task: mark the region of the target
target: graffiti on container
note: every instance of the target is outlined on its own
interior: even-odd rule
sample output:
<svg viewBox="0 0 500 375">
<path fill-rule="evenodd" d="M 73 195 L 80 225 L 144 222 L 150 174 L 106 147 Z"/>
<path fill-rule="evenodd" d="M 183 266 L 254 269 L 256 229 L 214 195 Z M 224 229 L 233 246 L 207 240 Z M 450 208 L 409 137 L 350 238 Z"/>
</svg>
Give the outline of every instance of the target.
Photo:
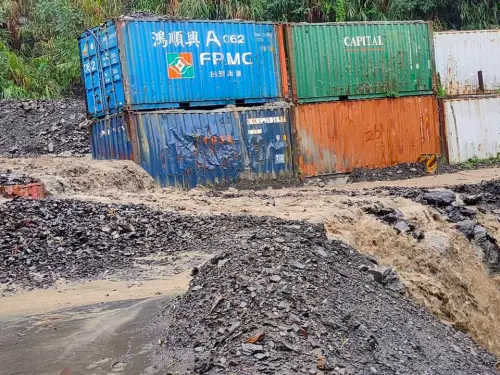
<svg viewBox="0 0 500 375">
<path fill-rule="evenodd" d="M 253 170 L 274 170 L 273 165 L 281 165 L 286 164 L 285 152 L 288 144 L 286 143 L 287 137 L 286 135 L 277 135 L 273 138 L 266 140 L 266 137 L 262 136 L 262 129 L 248 130 L 248 134 L 252 136 L 249 140 L 249 147 L 248 149 L 251 166 Z"/>
<path fill-rule="evenodd" d="M 379 125 L 375 125 L 373 131 L 371 130 L 365 132 L 365 142 L 371 142 L 380 139 L 382 135 Z"/>
<path fill-rule="evenodd" d="M 226 169 L 233 169 L 232 164 L 240 164 L 241 156 L 235 146 L 235 142 L 232 135 L 213 135 L 211 136 L 195 136 L 194 148 L 195 152 L 194 154 L 197 165 L 197 168 L 211 171 L 217 168 Z"/>
<path fill-rule="evenodd" d="M 124 125 L 120 125 L 112 128 L 105 129 L 100 132 L 100 136 L 102 137 L 109 136 L 112 134 L 110 133 L 126 132 L 125 127 Z"/>
<path fill-rule="evenodd" d="M 203 136 L 196 137 L 199 141 L 203 142 L 206 145 L 210 144 L 212 145 L 216 145 L 217 143 L 228 144 L 232 144 L 234 143 L 232 135 L 222 135 L 216 136 L 218 135 L 213 135 L 209 137 Z"/>
</svg>

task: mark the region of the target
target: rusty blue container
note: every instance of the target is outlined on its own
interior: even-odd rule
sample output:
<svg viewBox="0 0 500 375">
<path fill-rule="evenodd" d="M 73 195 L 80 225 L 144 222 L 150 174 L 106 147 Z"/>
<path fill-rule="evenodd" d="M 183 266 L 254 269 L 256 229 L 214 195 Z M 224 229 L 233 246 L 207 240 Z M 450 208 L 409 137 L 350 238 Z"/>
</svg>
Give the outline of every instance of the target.
<svg viewBox="0 0 500 375">
<path fill-rule="evenodd" d="M 128 129 L 129 123 L 127 120 L 129 114 L 120 114 L 122 115 L 109 116 L 93 123 L 91 127 L 91 149 L 93 158 L 103 160 L 135 160 L 134 151 L 130 135 L 132 132 Z"/>
<path fill-rule="evenodd" d="M 126 110 L 152 110 L 170 108 L 185 108 L 233 104 L 262 103 L 275 101 L 284 96 L 282 87 L 288 88 L 286 73 L 281 67 L 285 60 L 282 28 L 278 24 L 235 21 L 171 21 L 158 18 L 139 19 L 128 17 L 121 17 L 84 32 L 79 39 L 79 47 L 82 66 L 82 74 L 86 95 L 88 113 L 96 118 Z"/>
<path fill-rule="evenodd" d="M 242 180 L 252 181 L 293 178 L 295 174 L 292 147 L 290 113 L 290 106 L 285 103 L 275 103 L 270 105 L 248 108 L 228 108 L 209 111 L 185 111 L 179 110 L 140 112 L 133 112 L 95 121 L 92 127 L 92 152 L 95 159 L 133 159 L 146 170 L 162 187 L 173 186 L 183 188 L 192 188 L 198 185 L 210 186 L 225 185 Z M 119 153 L 114 150 L 124 150 L 128 152 Z"/>
</svg>

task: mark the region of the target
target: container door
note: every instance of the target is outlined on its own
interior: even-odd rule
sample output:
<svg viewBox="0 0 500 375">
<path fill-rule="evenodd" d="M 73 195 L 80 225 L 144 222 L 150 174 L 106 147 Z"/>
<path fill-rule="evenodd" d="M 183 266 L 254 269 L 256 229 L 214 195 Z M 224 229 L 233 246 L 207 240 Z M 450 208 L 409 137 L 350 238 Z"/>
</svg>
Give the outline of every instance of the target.
<svg viewBox="0 0 500 375">
<path fill-rule="evenodd" d="M 293 160 L 291 138 L 291 127 L 288 108 L 282 108 L 278 109 L 271 109 L 249 110 L 239 112 L 241 127 L 248 155 L 248 169 L 251 173 L 251 179 L 257 179 L 292 178 L 294 174 Z"/>
<path fill-rule="evenodd" d="M 120 62 L 119 57 L 116 30 L 113 23 L 109 22 L 103 26 L 89 30 L 79 39 L 79 45 L 82 64 L 82 71 L 87 100 L 88 112 L 92 117 L 101 117 L 107 114 L 118 112 L 124 106 L 124 95 Z"/>
</svg>

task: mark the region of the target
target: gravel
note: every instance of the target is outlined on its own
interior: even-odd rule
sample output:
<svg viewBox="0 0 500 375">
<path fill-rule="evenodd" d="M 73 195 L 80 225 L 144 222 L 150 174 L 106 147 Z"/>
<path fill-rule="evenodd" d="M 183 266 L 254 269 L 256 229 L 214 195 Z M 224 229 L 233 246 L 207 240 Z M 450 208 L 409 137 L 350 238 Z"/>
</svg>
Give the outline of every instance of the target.
<svg viewBox="0 0 500 375">
<path fill-rule="evenodd" d="M 0 156 L 10 156 L 14 157 L 48 155 L 75 156 L 84 155 L 90 153 L 90 140 L 88 126 L 85 113 L 85 104 L 83 100 L 73 100 L 67 99 L 48 101 L 39 100 L 27 101 L 0 101 Z"/>
<path fill-rule="evenodd" d="M 34 183 L 40 182 L 39 180 L 24 174 L 16 174 L 11 172 L 13 171 L 7 171 L 5 172 L 0 172 L 0 185 L 6 186 L 21 185 L 26 185 Z"/>
<path fill-rule="evenodd" d="M 226 216 L 201 218 L 197 217 L 183 217 L 177 214 L 152 210 L 144 206 L 130 205 L 111 205 L 73 200 L 37 200 L 17 199 L 0 204 L 0 284 L 13 284 L 29 287 L 45 288 L 52 285 L 59 278 L 74 280 L 99 278 L 108 273 L 134 266 L 134 258 L 160 252 L 167 254 L 173 254 L 190 250 L 208 253 L 215 253 L 232 247 L 232 234 L 265 220 L 257 218 L 250 220 Z"/>
<path fill-rule="evenodd" d="M 356 168 L 350 175 L 348 181 L 352 183 L 367 181 L 380 181 L 403 180 L 426 176 L 427 172 L 425 164 L 421 163 L 404 163 L 391 167 L 375 169 Z"/>
<path fill-rule="evenodd" d="M 153 326 L 152 331 L 164 345 L 159 349 L 155 362 L 157 368 L 168 374 L 410 374 L 495 374 L 495 358 L 476 346 L 469 337 L 441 323 L 424 309 L 417 307 L 398 293 L 391 290 L 386 282 L 398 277 L 391 269 L 375 266 L 371 260 L 360 255 L 353 249 L 339 242 L 327 240 L 323 227 L 304 223 L 288 223 L 279 220 L 252 227 L 252 236 L 235 236 L 233 247 L 200 268 L 191 283 L 189 292 L 173 302 Z"/>
</svg>

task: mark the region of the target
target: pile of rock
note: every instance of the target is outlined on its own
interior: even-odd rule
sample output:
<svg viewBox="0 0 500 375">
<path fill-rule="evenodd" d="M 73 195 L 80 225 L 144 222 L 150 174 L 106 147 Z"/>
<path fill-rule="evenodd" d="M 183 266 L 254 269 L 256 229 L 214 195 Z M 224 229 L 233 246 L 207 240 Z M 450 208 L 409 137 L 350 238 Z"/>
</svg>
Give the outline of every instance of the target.
<svg viewBox="0 0 500 375">
<path fill-rule="evenodd" d="M 426 176 L 428 174 L 425 163 L 404 163 L 395 166 L 377 169 L 358 168 L 353 170 L 349 177 L 349 182 L 378 181 L 403 180 Z"/>
<path fill-rule="evenodd" d="M 83 100 L 66 100 L 44 101 L 40 100 L 26 101 L 0 101 L 0 156 L 11 157 L 48 155 L 76 156 L 90 153 L 90 141 L 88 125 L 85 112 L 85 104 Z"/>
<path fill-rule="evenodd" d="M 16 174 L 9 170 L 5 172 L 0 172 L 0 186 L 26 185 L 34 183 L 40 182 L 39 180 L 24 174 Z"/>
<path fill-rule="evenodd" d="M 112 205 L 72 200 L 42 200 L 38 201 L 17 199 L 0 204 L 0 284 L 17 284 L 29 287 L 48 287 L 59 278 L 74 280 L 100 277 L 104 274 L 133 267 L 134 258 L 160 252 L 167 254 L 190 251 L 214 253 L 232 248 L 240 236 L 245 236 L 246 230 L 267 221 L 259 218 L 233 218 L 228 216 L 206 217 L 184 217 L 177 214 L 152 210 L 144 206 L 130 205 Z"/>
<path fill-rule="evenodd" d="M 399 294 L 389 290 L 384 281 L 391 272 L 382 272 L 372 260 L 359 255 L 351 248 L 341 243 L 328 241 L 323 228 L 309 224 L 283 222 L 279 225 L 264 225 L 250 229 L 247 237 L 236 240 L 232 249 L 221 254 L 199 269 L 195 269 L 189 292 L 175 301 L 167 308 L 154 329 L 156 335 L 163 327 L 163 334 L 158 337 L 162 349 L 156 359 L 157 367 L 167 374 L 385 374 L 495 374 L 495 358 L 477 347 L 470 338 L 440 323 L 426 311 L 415 306 Z"/>
</svg>

